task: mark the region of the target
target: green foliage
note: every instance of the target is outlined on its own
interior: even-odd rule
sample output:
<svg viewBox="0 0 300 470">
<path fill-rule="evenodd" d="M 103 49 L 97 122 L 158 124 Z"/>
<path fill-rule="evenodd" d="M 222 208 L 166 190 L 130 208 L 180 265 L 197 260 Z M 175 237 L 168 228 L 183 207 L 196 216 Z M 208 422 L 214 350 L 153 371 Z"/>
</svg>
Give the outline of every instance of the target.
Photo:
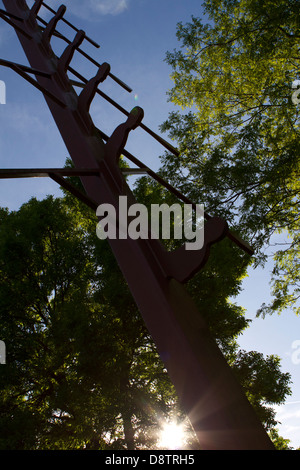
<svg viewBox="0 0 300 470">
<path fill-rule="evenodd" d="M 164 174 L 191 199 L 204 202 L 208 213 L 224 216 L 237 231 L 252 244 L 256 251 L 255 264 L 266 261 L 265 247 L 273 243 L 274 235 L 285 234 L 289 236 L 283 249 L 279 245 L 274 259 L 275 265 L 272 283 L 274 302 L 269 306 L 264 305 L 260 313 L 280 312 L 287 307 L 299 314 L 299 279 L 298 275 L 299 241 L 299 106 L 292 102 L 292 84 L 299 76 L 300 65 L 298 52 L 300 15 L 297 1 L 220 0 L 203 2 L 208 19 L 206 23 L 201 19 L 193 17 L 190 23 L 178 25 L 177 36 L 182 48 L 168 53 L 166 59 L 173 69 L 172 78 L 175 84 L 169 93 L 169 99 L 185 111 L 173 112 L 162 126 L 178 143 L 181 153 L 179 160 L 169 154 L 164 157 Z"/>
<path fill-rule="evenodd" d="M 285 398 L 290 392 L 288 384 L 291 378 L 289 373 L 282 373 L 280 370 L 280 359 L 276 356 L 272 355 L 264 358 L 262 354 L 254 351 L 247 352 L 242 350 L 238 352 L 232 367 L 240 382 L 246 391 L 248 399 L 257 413 L 261 421 L 265 423 L 267 429 L 274 429 L 277 423 L 275 419 L 275 414 L 273 409 L 265 405 L 268 403 L 279 404 L 284 403 Z"/>
<path fill-rule="evenodd" d="M 17 212 L 2 211 L 0 242 L 1 263 L 0 272 L 1 336 L 7 346 L 7 365 L 0 369 L 1 449 L 62 449 L 118 447 L 123 449 L 126 441 L 122 429 L 122 420 L 125 413 L 135 414 L 140 434 L 146 428 L 157 426 L 157 416 L 163 417 L 175 396 L 169 380 L 142 322 L 107 244 L 96 239 L 94 223 L 92 233 L 86 230 L 91 213 L 84 224 L 85 216 L 66 206 L 64 200 L 48 198 L 40 202 L 33 199 Z"/>
<path fill-rule="evenodd" d="M 281 436 L 279 434 L 277 429 L 275 428 L 269 432 L 269 435 L 271 439 L 274 444 L 276 450 L 296 450 L 289 446 L 290 441 L 289 439 L 285 439 Z M 295 449 L 298 450 L 300 449 Z"/>
</svg>

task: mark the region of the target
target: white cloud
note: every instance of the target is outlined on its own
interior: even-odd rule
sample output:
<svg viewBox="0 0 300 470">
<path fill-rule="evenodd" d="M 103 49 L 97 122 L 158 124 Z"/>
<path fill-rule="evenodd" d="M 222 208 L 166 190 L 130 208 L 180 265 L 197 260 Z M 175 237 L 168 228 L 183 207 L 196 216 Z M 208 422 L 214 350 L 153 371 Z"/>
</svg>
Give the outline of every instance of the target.
<svg viewBox="0 0 300 470">
<path fill-rule="evenodd" d="M 295 448 L 299 448 L 300 442 L 300 425 L 299 421 L 300 415 L 300 401 L 292 401 L 284 404 L 273 407 L 276 412 L 276 419 L 281 423 L 278 427 L 280 435 L 287 439 L 290 439 L 290 445 Z"/>
<path fill-rule="evenodd" d="M 63 3 L 68 7 L 68 11 L 82 18 L 91 20 L 102 15 L 117 15 L 123 12 L 128 9 L 130 0 L 87 0 L 83 2 L 82 0 L 65 0 Z M 56 9 L 58 5 L 62 3 L 60 0 L 50 0 L 46 3 L 52 7 Z"/>
<path fill-rule="evenodd" d="M 103 15 L 111 14 L 114 15 L 120 14 L 128 8 L 128 0 L 90 0 L 89 3 L 89 7 L 93 12 L 102 14 Z"/>
</svg>

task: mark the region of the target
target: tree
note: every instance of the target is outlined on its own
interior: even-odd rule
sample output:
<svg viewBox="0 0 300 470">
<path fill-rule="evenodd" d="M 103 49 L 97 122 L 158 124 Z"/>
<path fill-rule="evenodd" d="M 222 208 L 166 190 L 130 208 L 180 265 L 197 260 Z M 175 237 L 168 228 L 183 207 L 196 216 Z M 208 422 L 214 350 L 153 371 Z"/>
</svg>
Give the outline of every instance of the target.
<svg viewBox="0 0 300 470">
<path fill-rule="evenodd" d="M 89 405 L 84 393 L 93 379 L 90 370 L 87 384 L 79 370 L 92 361 L 93 347 L 96 340 L 93 330 L 87 331 L 89 325 L 93 324 L 89 309 L 89 297 L 94 273 L 88 248 L 81 235 L 81 226 L 74 226 L 74 220 L 65 213 L 62 202 L 48 197 L 45 201 L 39 202 L 33 199 L 16 213 L 3 211 L 1 225 L 1 327 L 7 346 L 7 367 L 1 370 L 1 428 L 4 432 L 1 443 L 2 448 L 28 448 L 45 445 L 54 440 L 62 446 L 68 445 L 63 438 L 64 432 L 69 438 L 69 445 L 75 446 L 79 436 L 72 432 L 72 423 L 84 417 Z M 77 345 L 88 339 L 88 347 L 79 353 Z M 103 359 L 97 350 L 100 357 L 93 366 L 100 371 L 100 365 Z M 87 414 L 81 425 L 89 419 Z"/>
<path fill-rule="evenodd" d="M 270 437 L 272 440 L 275 446 L 276 450 L 292 450 L 294 449 L 289 446 L 290 441 L 289 439 L 285 439 L 279 435 L 278 431 L 275 427 L 274 429 L 272 429 L 270 433 Z"/>
<path fill-rule="evenodd" d="M 163 174 L 193 200 L 204 202 L 208 213 L 224 216 L 234 228 L 253 245 L 256 252 L 254 260 L 256 266 L 267 259 L 265 248 L 277 243 L 272 276 L 272 303 L 261 307 L 259 314 L 279 312 L 289 307 L 299 314 L 299 188 L 299 118 L 298 91 L 293 89 L 299 76 L 299 52 L 298 48 L 300 16 L 296 0 L 262 2 L 255 0 L 214 0 L 203 2 L 205 20 L 193 17 L 189 24 L 178 23 L 177 36 L 182 49 L 167 53 L 166 61 L 172 66 L 174 86 L 169 93 L 169 100 L 182 108 L 184 112 L 173 112 L 162 126 L 178 144 L 181 154 L 179 159 L 167 153 L 163 159 Z"/>
</svg>

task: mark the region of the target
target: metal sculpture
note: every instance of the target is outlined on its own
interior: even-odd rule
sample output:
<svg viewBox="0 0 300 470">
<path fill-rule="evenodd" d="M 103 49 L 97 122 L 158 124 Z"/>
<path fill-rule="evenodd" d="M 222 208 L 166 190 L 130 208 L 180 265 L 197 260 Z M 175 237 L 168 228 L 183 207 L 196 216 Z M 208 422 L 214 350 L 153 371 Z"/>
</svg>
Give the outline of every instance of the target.
<svg viewBox="0 0 300 470">
<path fill-rule="evenodd" d="M 36 169 L 0 170 L 0 178 L 48 176 L 95 210 L 101 203 L 110 203 L 117 209 L 120 195 L 126 196 L 131 204 L 136 202 L 133 195 L 124 178 L 125 173 L 146 173 L 163 185 L 185 203 L 192 203 L 188 199 L 126 150 L 125 145 L 130 133 L 139 126 L 147 132 L 171 152 L 178 156 L 178 151 L 171 145 L 143 124 L 143 109 L 136 107 L 129 113 L 97 87 L 109 76 L 126 90 L 131 91 L 125 83 L 111 73 L 109 63 L 99 64 L 80 48 L 85 39 L 95 46 L 100 47 L 64 18 L 66 8 L 62 5 L 56 12 L 41 0 L 36 0 L 30 10 L 24 0 L 3 0 L 6 10 L 0 10 L 0 17 L 13 26 L 30 64 L 30 67 L 1 60 L 0 65 L 8 66 L 42 92 L 74 164 L 75 169 Z M 252 254 L 252 248 L 229 231 L 226 221 L 205 214 L 204 247 L 197 252 L 189 252 L 182 247 L 169 253 L 157 239 L 116 239 L 109 242 L 142 316 L 173 382 L 182 405 L 190 419 L 202 449 L 273 449 L 273 445 L 207 328 L 206 324 L 183 286 L 207 261 L 210 246 L 227 236 L 247 253 Z M 127 116 L 127 120 L 119 125 L 109 138 L 95 126 L 89 112 L 91 103 L 97 93 Z M 95 76 L 88 80 L 70 66 L 75 50 L 79 52 L 99 67 Z M 51 38 L 55 35 L 69 44 L 61 56 L 57 57 L 51 48 Z M 76 32 L 75 38 L 70 41 L 55 29 L 60 21 L 67 22 Z M 63 176 L 78 175 L 87 194 L 82 193 L 72 186 Z M 118 164 L 121 153 L 136 165 L 136 169 L 121 169 Z M 55 15 L 47 24 L 38 14 L 43 6 Z M 69 73 L 81 81 L 70 80 Z M 75 87 L 83 88 L 78 96 Z"/>
</svg>

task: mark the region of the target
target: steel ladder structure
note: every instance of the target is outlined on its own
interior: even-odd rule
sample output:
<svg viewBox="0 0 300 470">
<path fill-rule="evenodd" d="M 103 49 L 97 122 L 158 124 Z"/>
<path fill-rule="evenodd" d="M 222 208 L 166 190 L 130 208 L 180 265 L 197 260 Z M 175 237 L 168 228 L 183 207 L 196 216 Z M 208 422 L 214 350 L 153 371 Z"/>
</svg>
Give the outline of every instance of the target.
<svg viewBox="0 0 300 470">
<path fill-rule="evenodd" d="M 96 43 L 64 18 L 66 7 L 62 5 L 56 12 L 44 2 L 36 0 L 30 9 L 25 0 L 2 0 L 6 10 L 0 10 L 0 17 L 14 28 L 30 65 L 25 66 L 0 59 L 0 65 L 9 67 L 38 89 L 43 95 L 74 165 L 73 169 L 42 168 L 38 169 L 0 170 L 0 178 L 12 178 L 38 176 L 51 178 L 96 211 L 99 205 L 105 203 L 113 204 L 118 214 L 119 196 L 126 196 L 130 204 L 137 203 L 125 179 L 125 173 L 146 173 L 163 185 L 185 203 L 193 203 L 124 148 L 130 133 L 140 126 L 168 150 L 178 156 L 177 149 L 149 129 L 143 122 L 144 112 L 139 106 L 128 112 L 101 91 L 101 83 L 109 77 L 130 93 L 130 87 L 112 73 L 108 63 L 100 64 L 85 53 L 80 47 L 85 39 L 98 48 Z M 199 251 L 189 251 L 183 246 L 172 252 L 167 252 L 158 239 L 113 239 L 108 241 L 127 282 L 147 328 L 153 339 L 173 383 L 182 406 L 187 414 L 203 450 L 274 450 L 273 445 L 211 334 L 199 311 L 186 291 L 184 284 L 205 265 L 209 255 L 210 246 L 227 236 L 249 255 L 253 253 L 250 246 L 231 232 L 223 219 L 205 213 L 204 244 Z M 120 124 L 109 137 L 94 125 L 90 112 L 90 106 L 97 93 L 126 115 L 126 120 Z M 96 65 L 98 69 L 95 76 L 87 79 L 70 66 L 76 50 Z M 57 30 L 57 24 L 63 20 L 77 32 L 71 41 Z M 58 57 L 51 48 L 51 39 L 54 35 L 67 43 L 64 52 Z M 72 186 L 64 177 L 71 175 L 79 177 L 85 190 L 85 195 Z M 139 168 L 122 170 L 119 166 L 119 159 L 122 153 Z M 48 23 L 39 16 L 40 8 L 47 8 L 54 15 Z"/>
</svg>

